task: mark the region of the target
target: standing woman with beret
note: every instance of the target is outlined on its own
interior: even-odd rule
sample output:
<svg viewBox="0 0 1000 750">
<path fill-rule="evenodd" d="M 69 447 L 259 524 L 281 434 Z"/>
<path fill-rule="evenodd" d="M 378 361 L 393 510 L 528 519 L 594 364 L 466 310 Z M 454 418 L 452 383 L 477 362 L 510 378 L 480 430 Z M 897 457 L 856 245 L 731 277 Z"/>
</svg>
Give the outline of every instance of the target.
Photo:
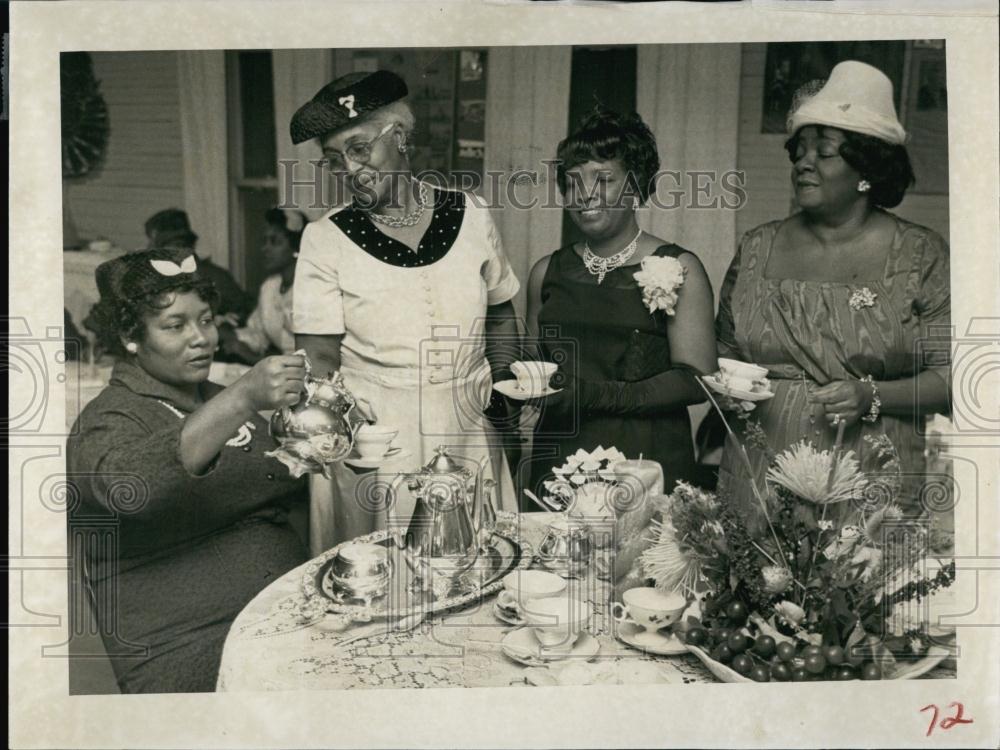
<svg viewBox="0 0 1000 750">
<path fill-rule="evenodd" d="M 287 520 L 292 503 L 305 500 L 305 485 L 266 453 L 273 447 L 260 412 L 295 403 L 303 387 L 304 364 L 301 356 L 266 357 L 226 389 L 207 380 L 218 338 L 213 306 L 218 298 L 212 283 L 199 275 L 195 258 L 184 251 L 155 250 L 129 254 L 102 264 L 96 271 L 101 298 L 93 314 L 103 346 L 119 355 L 107 387 L 80 414 L 67 445 L 68 470 L 81 501 L 69 512 L 74 559 L 83 559 L 96 601 L 95 614 L 122 693 L 213 692 L 226 635 L 233 620 L 259 591 L 305 559 L 305 547 Z M 113 525 L 113 539 L 93 540 L 85 531 L 92 524 Z"/>
<path fill-rule="evenodd" d="M 315 476 L 312 483 L 312 549 L 315 554 L 335 544 L 386 525 L 385 510 L 369 501 L 379 478 L 427 464 L 440 444 L 477 462 L 489 456 L 487 471 L 498 483 L 499 506 L 514 507 L 513 485 L 493 427 L 483 413 L 491 401 L 493 379 L 507 376 L 508 363 L 501 350 L 513 353 L 517 332 L 511 300 L 519 289 L 488 211 L 465 193 L 433 187 L 411 174 L 408 152 L 415 121 L 405 99 L 408 87 L 400 77 L 386 71 L 345 75 L 326 86 L 296 112 L 290 126 L 294 144 L 317 138 L 328 166 L 352 200 L 305 227 L 296 272 L 293 320 L 297 345 L 306 350 L 317 373 L 341 372 L 349 389 L 371 407 L 369 417 L 400 432 L 395 442 L 402 452 L 384 463 L 376 476 L 340 463 L 331 482 Z M 392 507 L 393 521 L 406 522 L 416 501 L 403 490 Z"/>
<path fill-rule="evenodd" d="M 898 452 L 905 483 L 899 500 L 911 514 L 917 512 L 925 463 L 922 425 L 929 414 L 949 412 L 950 306 L 948 246 L 938 233 L 894 216 L 885 209 L 897 206 L 915 179 L 904 143 L 907 136 L 896 116 L 891 82 L 880 70 L 858 61 L 838 63 L 825 85 L 791 114 L 786 148 L 792 164 L 791 182 L 800 211 L 788 218 L 759 226 L 744 236 L 723 287 L 717 321 L 720 355 L 767 366 L 776 396 L 758 404 L 753 416 L 765 430 L 770 454 L 780 452 L 804 438 L 822 450 L 833 446 L 840 423 L 846 424 L 843 446 L 863 461 L 874 451 L 871 438 L 886 436 Z M 749 485 L 735 445 L 727 446 L 720 470 L 720 483 L 733 501 L 754 508 Z M 767 465 L 767 452 L 747 446 L 759 481 Z"/>
</svg>

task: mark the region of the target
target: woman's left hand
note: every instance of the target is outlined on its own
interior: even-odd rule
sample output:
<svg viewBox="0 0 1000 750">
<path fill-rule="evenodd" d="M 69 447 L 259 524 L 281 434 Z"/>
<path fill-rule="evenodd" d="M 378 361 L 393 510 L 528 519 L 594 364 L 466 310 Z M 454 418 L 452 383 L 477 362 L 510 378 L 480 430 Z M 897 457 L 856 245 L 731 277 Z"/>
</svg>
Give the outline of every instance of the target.
<svg viewBox="0 0 1000 750">
<path fill-rule="evenodd" d="M 842 420 L 849 426 L 855 423 L 870 410 L 872 401 L 872 388 L 862 381 L 835 381 L 823 386 L 812 390 L 810 394 L 810 400 L 823 405 L 825 414 L 831 425 L 836 425 Z"/>
</svg>

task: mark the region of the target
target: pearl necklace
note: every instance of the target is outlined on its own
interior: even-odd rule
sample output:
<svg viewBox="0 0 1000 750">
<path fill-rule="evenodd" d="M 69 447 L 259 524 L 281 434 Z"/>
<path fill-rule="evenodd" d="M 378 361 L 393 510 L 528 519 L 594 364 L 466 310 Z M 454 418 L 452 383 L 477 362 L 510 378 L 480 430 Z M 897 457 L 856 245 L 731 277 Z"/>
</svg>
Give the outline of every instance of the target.
<svg viewBox="0 0 1000 750">
<path fill-rule="evenodd" d="M 641 228 L 634 239 L 622 250 L 608 257 L 598 256 L 591 251 L 589 244 L 585 242 L 584 247 L 583 261 L 588 271 L 598 277 L 598 284 L 601 284 L 608 273 L 623 265 L 630 259 L 637 249 L 638 241 L 642 233 Z"/>
<path fill-rule="evenodd" d="M 426 207 L 428 200 L 427 189 L 425 184 L 421 182 L 419 185 L 418 197 L 415 208 L 409 213 L 402 217 L 389 216 L 372 211 L 368 212 L 369 217 L 374 221 L 378 223 L 389 227 L 396 228 L 408 227 L 416 225 L 421 219 Z"/>
</svg>

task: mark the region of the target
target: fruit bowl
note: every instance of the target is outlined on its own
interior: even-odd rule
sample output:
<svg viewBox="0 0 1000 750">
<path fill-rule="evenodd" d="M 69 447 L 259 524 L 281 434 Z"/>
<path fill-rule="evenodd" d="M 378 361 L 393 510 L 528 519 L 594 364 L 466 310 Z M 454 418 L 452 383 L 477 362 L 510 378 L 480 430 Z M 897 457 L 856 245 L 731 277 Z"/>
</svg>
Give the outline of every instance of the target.
<svg viewBox="0 0 1000 750">
<path fill-rule="evenodd" d="M 936 667 L 950 655 L 950 650 L 942 646 L 931 646 L 924 657 L 916 661 L 899 665 L 893 674 L 881 678 L 889 680 L 902 680 L 915 679 L 927 673 Z M 700 660 L 713 675 L 722 682 L 733 683 L 741 683 L 754 682 L 751 678 L 740 674 L 728 666 L 711 658 L 704 650 L 691 644 L 685 644 L 686 649 Z"/>
</svg>

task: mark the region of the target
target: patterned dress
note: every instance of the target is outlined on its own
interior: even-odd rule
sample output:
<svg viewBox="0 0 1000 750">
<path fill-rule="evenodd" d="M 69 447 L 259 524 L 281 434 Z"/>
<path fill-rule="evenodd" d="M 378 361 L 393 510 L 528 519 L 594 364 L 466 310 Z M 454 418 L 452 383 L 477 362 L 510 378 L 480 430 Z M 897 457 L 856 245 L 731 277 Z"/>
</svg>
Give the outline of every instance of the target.
<svg viewBox="0 0 1000 750">
<path fill-rule="evenodd" d="M 764 275 L 773 242 L 783 222 L 777 221 L 762 225 L 745 234 L 724 283 L 717 320 L 719 355 L 767 366 L 776 397 L 758 404 L 752 416 L 763 427 L 770 451 L 779 452 L 805 438 L 821 449 L 831 448 L 837 434 L 825 418 L 822 405 L 810 403 L 808 388 L 840 380 L 856 380 L 870 374 L 877 382 L 911 378 L 926 369 L 948 368 L 950 361 L 950 329 L 949 253 L 946 242 L 934 231 L 887 214 L 896 224 L 882 276 L 868 281 L 840 282 L 771 278 Z M 866 436 L 885 435 L 894 443 L 905 476 L 901 504 L 915 511 L 924 482 L 924 417 L 881 416 L 875 423 L 859 422 L 845 430 L 844 449 L 853 450 L 866 469 L 875 458 Z M 734 444 L 726 447 L 720 471 L 720 484 L 735 502 L 752 503 L 750 485 Z M 768 467 L 765 451 L 747 446 L 758 481 Z"/>
</svg>

